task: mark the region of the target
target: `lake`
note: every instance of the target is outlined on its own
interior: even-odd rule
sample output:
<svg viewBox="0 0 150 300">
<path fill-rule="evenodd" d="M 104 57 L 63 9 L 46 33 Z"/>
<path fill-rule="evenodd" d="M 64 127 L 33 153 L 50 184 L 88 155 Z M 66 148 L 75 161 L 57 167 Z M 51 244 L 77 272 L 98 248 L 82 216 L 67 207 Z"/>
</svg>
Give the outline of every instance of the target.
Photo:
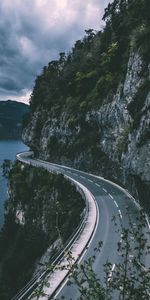
<svg viewBox="0 0 150 300">
<path fill-rule="evenodd" d="M 11 140 L 3 141 L 5 140 L 1 141 L 0 142 L 0 167 L 2 164 L 4 159 L 9 159 L 13 161 L 15 160 L 15 156 L 17 152 L 20 152 L 28 150 L 28 146 L 24 145 L 22 141 L 18 140 L 14 141 L 15 140 Z M 1 228 L 4 222 L 4 203 L 7 197 L 7 181 L 2 175 L 2 168 L 0 168 L 0 228 Z"/>
</svg>

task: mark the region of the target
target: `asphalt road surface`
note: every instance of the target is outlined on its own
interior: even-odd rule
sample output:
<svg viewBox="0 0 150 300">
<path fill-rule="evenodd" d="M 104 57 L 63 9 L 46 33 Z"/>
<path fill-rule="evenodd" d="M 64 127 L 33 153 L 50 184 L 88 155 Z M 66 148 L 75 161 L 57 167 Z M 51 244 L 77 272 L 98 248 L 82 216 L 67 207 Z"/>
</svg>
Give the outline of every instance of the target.
<svg viewBox="0 0 150 300">
<path fill-rule="evenodd" d="M 50 171 L 52 170 L 65 175 L 69 177 L 74 179 L 84 185 L 94 196 L 98 206 L 99 212 L 99 219 L 97 228 L 90 244 L 85 251 L 84 254 L 80 260 L 82 262 L 88 259 L 95 253 L 94 249 L 98 246 L 98 242 L 102 240 L 103 244 L 100 252 L 97 252 L 96 257 L 93 268 L 97 275 L 101 280 L 102 283 L 104 283 L 104 272 L 103 265 L 108 261 L 112 263 L 112 270 L 115 270 L 115 265 L 122 261 L 123 257 L 117 252 L 118 244 L 121 240 L 121 230 L 117 233 L 116 229 L 121 229 L 121 226 L 129 229 L 129 219 L 127 215 L 127 206 L 130 217 L 130 220 L 135 228 L 137 225 L 137 215 L 139 215 L 139 207 L 129 193 L 124 190 L 120 188 L 116 185 L 102 178 L 77 170 L 62 166 L 49 163 L 43 161 L 26 158 L 26 160 L 30 160 L 31 164 L 44 167 Z M 67 286 L 66 281 L 58 289 L 53 299 L 60 299 L 61 296 L 63 296 L 68 300 L 77 300 L 79 293 L 75 285 Z M 145 255 L 143 258 L 143 262 L 147 268 L 150 266 L 150 257 Z M 115 216 L 117 224 L 117 228 L 112 220 L 113 216 Z M 149 224 L 144 233 L 149 229 Z M 131 241 L 132 243 L 134 238 L 131 236 Z M 134 256 L 134 253 L 131 254 Z M 150 238 L 146 236 L 148 239 Z"/>
</svg>

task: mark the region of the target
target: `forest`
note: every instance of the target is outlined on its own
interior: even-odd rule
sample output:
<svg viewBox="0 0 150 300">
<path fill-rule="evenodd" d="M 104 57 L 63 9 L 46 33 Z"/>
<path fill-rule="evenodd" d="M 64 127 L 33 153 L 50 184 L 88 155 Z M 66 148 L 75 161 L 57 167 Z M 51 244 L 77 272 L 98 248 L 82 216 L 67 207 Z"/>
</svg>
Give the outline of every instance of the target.
<svg viewBox="0 0 150 300">
<path fill-rule="evenodd" d="M 41 168 L 36 168 L 16 162 L 14 166 L 10 170 L 8 175 L 8 166 L 7 169 L 7 176 L 9 180 L 9 197 L 5 205 L 6 212 L 5 217 L 5 223 L 0 233 L 0 299 L 8 300 L 18 292 L 31 278 L 42 256 L 48 247 L 52 246 L 50 258 L 61 248 L 69 237 L 79 224 L 85 204 L 81 196 L 74 186 L 69 183 L 62 175 L 51 174 L 47 171 Z"/>
<path fill-rule="evenodd" d="M 98 107 L 102 104 L 104 100 L 111 101 L 112 95 L 115 92 L 119 82 L 124 79 L 129 55 L 132 49 L 136 51 L 138 49 L 143 57 L 146 65 L 150 59 L 150 17 L 149 19 L 150 3 L 148 0 L 114 0 L 105 10 L 103 18 L 106 24 L 103 30 L 98 32 L 92 29 L 85 30 L 86 34 L 83 39 L 77 41 L 69 53 L 60 53 L 58 60 L 51 61 L 48 66 L 45 66 L 41 75 L 37 77 L 30 101 L 32 114 L 38 106 L 40 106 L 59 113 L 59 110 L 67 110 L 74 113 L 80 107 L 80 115 L 77 117 L 83 119 L 84 114 L 92 107 Z M 70 120 L 70 126 L 77 121 L 75 116 L 74 120 Z M 141 107 L 139 103 L 135 117 Z M 130 110 L 132 114 L 132 106 Z M 146 83 L 149 87 L 149 82 Z"/>
</svg>

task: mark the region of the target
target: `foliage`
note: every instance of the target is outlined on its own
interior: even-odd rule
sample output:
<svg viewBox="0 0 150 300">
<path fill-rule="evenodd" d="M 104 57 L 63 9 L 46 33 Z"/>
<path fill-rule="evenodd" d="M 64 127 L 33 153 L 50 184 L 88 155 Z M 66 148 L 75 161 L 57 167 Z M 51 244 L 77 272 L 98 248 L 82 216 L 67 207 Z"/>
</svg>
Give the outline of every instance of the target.
<svg viewBox="0 0 150 300">
<path fill-rule="evenodd" d="M 123 83 L 127 69 L 127 65 L 130 53 L 133 51 L 142 55 L 145 61 L 145 71 L 148 66 L 150 49 L 149 36 L 149 18 L 148 13 L 150 4 L 149 0 L 114 0 L 105 10 L 103 19 L 106 23 L 102 31 L 95 31 L 92 29 L 86 30 L 83 39 L 77 41 L 68 54 L 60 53 L 59 58 L 51 62 L 43 68 L 42 74 L 37 77 L 30 100 L 31 108 L 31 117 L 28 122 L 32 121 L 32 114 L 35 122 L 33 139 L 31 147 L 35 154 L 38 155 L 39 142 L 42 135 L 44 125 L 44 132 L 48 139 L 48 145 L 46 150 L 47 156 L 52 160 L 67 163 L 78 160 L 79 156 L 87 156 L 87 161 L 90 161 L 95 154 L 99 155 L 101 133 L 103 130 L 98 123 L 94 127 L 92 121 L 87 122 L 87 114 L 96 110 L 100 110 L 102 105 L 112 101 L 117 90 L 121 83 Z M 145 95 L 144 92 L 147 88 L 143 86 L 143 95 L 135 97 L 129 106 L 129 112 L 134 116 L 133 129 L 138 126 L 141 114 L 140 111 L 142 107 Z M 46 128 L 47 122 L 51 120 L 57 130 L 51 130 L 50 135 Z M 149 77 L 143 69 L 142 77 Z M 120 142 L 120 150 L 123 149 L 123 143 Z M 99 157 L 95 156 L 95 160 L 99 161 Z M 86 136 L 89 132 L 89 141 Z M 68 116 L 68 122 L 64 119 Z"/>
<path fill-rule="evenodd" d="M 50 110 L 57 105 L 60 105 L 59 110 L 63 109 L 68 97 L 72 97 L 74 99 L 78 99 L 79 103 L 85 100 L 88 108 L 88 95 L 96 86 L 98 81 L 103 77 L 103 80 L 110 81 L 110 75 L 111 73 L 112 80 L 111 84 L 107 86 L 107 90 L 101 91 L 99 87 L 99 97 L 101 101 L 106 97 L 111 90 L 115 91 L 119 82 L 122 77 L 122 73 L 124 66 L 127 61 L 126 52 L 128 52 L 129 40 L 129 33 L 132 26 L 127 26 L 128 23 L 126 19 L 127 14 L 125 2 L 123 7 L 118 11 L 117 4 L 108 6 L 105 12 L 104 18 L 106 21 L 106 26 L 102 32 L 95 32 L 92 29 L 86 30 L 86 35 L 82 40 L 78 40 L 68 55 L 61 53 L 59 59 L 54 61 L 51 61 L 47 67 L 44 67 L 41 75 L 37 77 L 30 101 L 32 111 L 34 111 L 39 105 Z M 93 95 L 93 105 L 96 105 L 98 99 Z"/>
<path fill-rule="evenodd" d="M 110 300 L 114 299 L 125 300 L 136 300 L 138 299 L 149 300 L 150 282 L 150 268 L 146 268 L 144 261 L 148 260 L 150 253 L 150 247 L 148 242 L 150 233 L 148 230 L 147 219 L 143 210 L 141 209 L 136 216 L 136 226 L 133 224 L 129 208 L 127 208 L 127 215 L 128 221 L 126 226 L 120 225 L 117 222 L 117 218 L 114 214 L 112 220 L 115 224 L 117 233 L 121 236 L 121 240 L 118 243 L 118 254 L 120 258 L 119 263 L 112 264 L 112 262 L 106 261 L 103 267 L 104 278 L 94 272 L 94 266 L 96 262 L 96 257 L 103 247 L 103 243 L 99 242 L 97 247 L 95 248 L 92 256 L 79 265 L 73 261 L 74 259 L 70 250 L 66 254 L 67 261 L 68 263 L 60 267 L 59 266 L 55 267 L 61 270 L 66 269 L 69 271 L 69 280 L 67 284 L 76 286 L 78 290 L 79 294 L 78 300 Z M 41 282 L 39 286 L 31 296 L 31 298 L 38 299 L 44 292 L 43 287 L 49 283 L 45 277 Z M 63 295 L 60 299 L 66 299 Z M 52 298 L 47 295 L 48 300 Z"/>
<path fill-rule="evenodd" d="M 30 113 L 28 112 L 24 114 L 22 122 L 22 127 L 25 128 L 29 122 L 30 120 Z"/>
<path fill-rule="evenodd" d="M 1 167 L 2 168 L 3 176 L 7 178 L 9 177 L 10 171 L 12 167 L 12 163 L 11 160 L 7 159 L 4 159 L 3 163 Z"/>
<path fill-rule="evenodd" d="M 70 280 L 69 284 L 76 284 L 80 293 L 79 299 L 84 300 L 89 299 L 101 299 L 110 300 L 115 298 L 122 300 L 135 300 L 140 299 L 147 300 L 149 299 L 150 283 L 150 269 L 146 268 L 144 264 L 145 258 L 150 256 L 150 247 L 148 242 L 149 238 L 150 232 L 146 232 L 148 227 L 145 214 L 142 209 L 137 215 L 136 218 L 136 227 L 133 225 L 129 209 L 127 207 L 128 226 L 119 228 L 119 226 L 116 222 L 116 216 L 112 217 L 115 223 L 118 234 L 121 235 L 121 239 L 118 245 L 118 253 L 121 258 L 120 263 L 114 265 L 110 262 L 106 261 L 103 267 L 104 267 L 105 281 L 98 278 L 94 271 L 93 267 L 96 259 L 97 251 L 101 251 L 102 243 L 99 244 L 93 256 L 82 264 L 80 266 L 76 265 L 74 267 L 71 271 Z"/>
<path fill-rule="evenodd" d="M 5 223 L 0 235 L 0 265 L 1 269 L 0 282 L 0 298 L 4 300 L 10 299 L 31 277 L 34 269 L 34 264 L 51 244 L 59 238 L 62 245 L 73 232 L 80 221 L 81 214 L 84 207 L 84 203 L 82 198 L 73 185 L 66 180 L 62 175 L 57 175 L 51 174 L 43 168 L 34 168 L 30 166 L 26 166 L 20 163 L 15 163 L 15 164 L 8 174 L 9 180 L 9 199 L 6 205 L 6 210 Z M 56 252 L 57 248 L 55 247 L 54 251 Z"/>
</svg>

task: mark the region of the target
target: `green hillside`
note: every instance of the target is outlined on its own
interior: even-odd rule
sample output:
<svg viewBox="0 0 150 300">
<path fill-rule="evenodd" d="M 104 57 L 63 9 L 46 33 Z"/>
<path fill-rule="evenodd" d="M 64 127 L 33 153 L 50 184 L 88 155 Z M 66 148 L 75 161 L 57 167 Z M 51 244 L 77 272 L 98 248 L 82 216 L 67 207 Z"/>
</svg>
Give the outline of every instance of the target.
<svg viewBox="0 0 150 300">
<path fill-rule="evenodd" d="M 114 0 L 105 10 L 104 16 L 105 26 L 100 32 L 92 29 L 86 30 L 86 35 L 73 46 L 69 53 L 60 53 L 59 59 L 51 62 L 43 68 L 43 72 L 36 78 L 30 101 L 30 109 L 31 113 L 26 123 L 26 127 L 23 133 L 24 142 L 34 151 L 35 156 L 51 161 L 66 164 L 84 170 L 89 170 L 118 182 L 126 187 L 149 211 L 150 179 L 150 145 L 149 141 L 150 135 L 150 78 L 149 74 L 150 68 L 150 0 Z"/>
</svg>

